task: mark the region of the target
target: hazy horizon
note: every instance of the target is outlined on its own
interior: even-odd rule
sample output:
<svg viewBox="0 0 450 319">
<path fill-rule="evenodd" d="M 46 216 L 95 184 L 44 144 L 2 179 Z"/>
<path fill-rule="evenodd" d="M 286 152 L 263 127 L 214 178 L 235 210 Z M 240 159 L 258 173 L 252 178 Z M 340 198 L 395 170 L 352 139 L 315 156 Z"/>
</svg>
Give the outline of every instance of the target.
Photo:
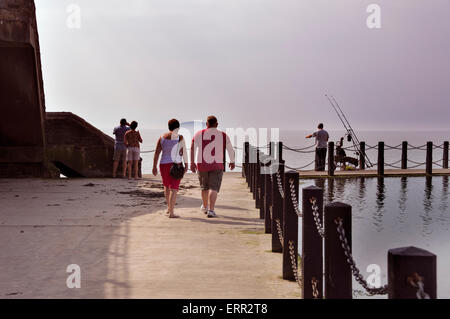
<svg viewBox="0 0 450 319">
<path fill-rule="evenodd" d="M 443 0 L 370 0 L 315 1 L 283 0 L 131 0 L 126 2 L 115 0 L 80 0 L 75 3 L 81 10 L 81 29 L 67 28 L 67 6 L 74 2 L 63 0 L 40 0 L 36 3 L 47 111 L 71 111 L 99 128 L 114 127 L 121 117 L 139 121 L 141 129 L 164 129 L 168 119 L 174 117 L 184 122 L 204 118 L 210 114 L 216 114 L 222 127 L 277 127 L 293 130 L 312 130 L 322 121 L 330 131 L 343 128 L 325 97 L 326 93 L 336 95 L 355 130 L 446 131 L 450 115 L 450 96 L 447 92 L 450 81 L 450 20 L 446 17 L 450 11 L 450 2 Z M 368 5 L 373 3 L 381 6 L 381 29 L 369 29 L 366 24 Z"/>
</svg>

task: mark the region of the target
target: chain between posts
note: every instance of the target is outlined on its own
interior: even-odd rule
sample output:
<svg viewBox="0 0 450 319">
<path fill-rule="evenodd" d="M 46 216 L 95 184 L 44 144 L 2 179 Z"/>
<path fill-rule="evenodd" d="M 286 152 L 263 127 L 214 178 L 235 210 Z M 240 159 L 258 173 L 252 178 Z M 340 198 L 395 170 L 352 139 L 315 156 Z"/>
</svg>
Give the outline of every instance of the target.
<svg viewBox="0 0 450 319">
<path fill-rule="evenodd" d="M 277 230 L 280 243 L 283 248 L 283 246 L 284 241 L 281 225 L 281 223 L 279 219 L 277 219 L 275 220 L 276 224 Z"/>
<path fill-rule="evenodd" d="M 348 243 L 343 225 L 341 218 L 336 218 L 335 222 L 337 226 L 337 230 L 345 256 L 347 257 L 347 261 L 351 269 L 353 275 L 358 283 L 371 295 L 383 295 L 388 293 L 388 285 L 383 286 L 379 288 L 370 288 L 367 282 L 363 277 L 360 272 L 355 262 L 351 253 L 351 249 Z"/>
<path fill-rule="evenodd" d="M 417 299 L 430 299 L 430 296 L 424 291 L 424 287 L 423 278 L 417 273 L 415 273 L 408 277 L 408 283 L 413 287 L 417 289 L 416 295 Z"/>
<path fill-rule="evenodd" d="M 289 179 L 291 195 L 291 198 L 293 206 L 298 217 L 302 217 L 303 216 L 299 208 L 299 203 L 298 203 L 296 194 L 295 189 L 294 181 L 293 179 Z"/>
<path fill-rule="evenodd" d="M 313 197 L 311 199 L 310 197 L 310 202 L 312 205 L 312 211 L 316 227 L 317 231 L 320 236 L 320 237 L 324 238 L 324 229 L 321 222 L 319 212 L 318 213 L 319 208 L 317 204 L 317 199 Z"/>
<path fill-rule="evenodd" d="M 281 179 L 281 176 L 279 172 L 277 172 L 276 175 L 277 175 L 277 179 L 278 189 L 280 194 L 283 199 L 284 199 L 285 194 L 284 193 L 283 187 Z"/>
<path fill-rule="evenodd" d="M 303 283 L 299 276 L 298 275 L 298 269 L 296 259 L 297 257 L 294 248 L 294 242 L 291 240 L 290 239 L 288 243 L 289 245 L 289 252 L 291 261 L 291 265 L 294 276 L 296 281 L 300 287 L 301 288 L 303 288 Z"/>
<path fill-rule="evenodd" d="M 317 279 L 314 276 L 311 281 L 312 289 L 313 298 L 315 299 L 319 299 L 318 298 L 320 294 L 318 290 L 318 283 L 319 283 Z"/>
</svg>

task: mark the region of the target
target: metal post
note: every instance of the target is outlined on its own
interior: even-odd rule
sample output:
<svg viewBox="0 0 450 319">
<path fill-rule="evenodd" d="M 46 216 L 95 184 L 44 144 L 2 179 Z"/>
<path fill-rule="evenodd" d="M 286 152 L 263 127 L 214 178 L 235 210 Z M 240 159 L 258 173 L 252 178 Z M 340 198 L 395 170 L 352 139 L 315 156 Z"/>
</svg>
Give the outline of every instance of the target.
<svg viewBox="0 0 450 319">
<path fill-rule="evenodd" d="M 378 170 L 378 174 L 379 176 L 383 176 L 384 174 L 384 142 L 379 142 L 378 145 L 378 162 L 377 166 Z"/>
<path fill-rule="evenodd" d="M 249 164 L 249 175 L 250 173 L 249 180 L 249 187 L 252 194 L 253 194 L 253 190 L 254 176 L 254 163 L 251 161 Z"/>
<path fill-rule="evenodd" d="M 427 142 L 426 149 L 426 174 L 428 175 L 432 175 L 433 159 L 433 142 Z"/>
<path fill-rule="evenodd" d="M 336 221 L 340 218 L 342 221 L 349 247 L 352 248 L 351 216 L 352 206 L 339 202 L 335 202 L 325 206 L 325 254 L 325 299 L 352 299 L 352 274 L 338 234 Z"/>
<path fill-rule="evenodd" d="M 299 173 L 294 171 L 285 172 L 284 185 L 283 217 L 283 279 L 290 280 L 295 280 L 296 273 L 294 275 L 293 264 L 297 268 L 298 260 L 298 216 L 295 208 L 293 204 L 293 199 L 298 201 L 299 196 L 298 186 L 299 188 Z M 291 181 L 293 182 L 294 188 L 293 192 L 296 199 L 292 198 L 291 185 Z M 294 260 L 291 259 L 291 254 L 294 254 Z"/>
<path fill-rule="evenodd" d="M 260 151 L 258 147 L 256 155 L 257 154 L 256 158 L 257 158 L 255 165 L 255 191 L 254 195 L 255 203 L 255 208 L 260 208 L 260 195 L 261 187 L 260 168 Z"/>
<path fill-rule="evenodd" d="M 445 141 L 443 147 L 443 167 L 444 169 L 448 169 L 449 159 L 449 141 Z"/>
<path fill-rule="evenodd" d="M 329 142 L 328 145 L 328 175 L 330 176 L 334 176 L 335 165 L 334 164 L 334 142 Z"/>
<path fill-rule="evenodd" d="M 436 299 L 437 295 L 436 272 L 436 256 L 428 251 L 415 247 L 407 247 L 392 249 L 388 250 L 388 285 L 389 289 L 388 296 L 389 299 L 415 299 L 419 297 L 426 298 L 426 293 L 432 299 Z M 425 294 L 418 293 L 419 280 L 423 285 L 423 290 Z"/>
<path fill-rule="evenodd" d="M 303 299 L 310 299 L 315 298 L 312 289 L 313 282 L 315 280 L 318 294 L 317 299 L 323 299 L 323 240 L 318 230 L 318 226 L 314 220 L 312 199 L 315 199 L 319 221 L 323 231 L 323 189 L 315 186 L 311 186 L 302 189 L 303 198 L 302 209 L 303 214 L 302 231 L 302 267 L 303 289 Z"/>
<path fill-rule="evenodd" d="M 263 171 L 265 164 L 266 160 L 266 156 L 261 150 L 260 155 L 259 176 L 259 189 L 260 187 L 259 194 L 259 201 L 260 219 L 265 219 L 265 174 L 264 176 Z"/>
<path fill-rule="evenodd" d="M 271 176 L 269 170 L 272 162 L 269 162 L 265 172 L 263 175 L 265 184 L 264 191 L 264 212 L 265 228 L 265 232 L 266 234 L 270 234 L 272 230 L 271 227 L 271 223 L 272 223 L 271 219 L 272 199 L 272 189 Z"/>
<path fill-rule="evenodd" d="M 272 223 L 271 227 L 273 231 L 272 232 L 272 252 L 277 252 L 282 253 L 282 243 L 280 240 L 277 221 L 279 222 L 279 226 L 282 233 L 283 217 L 283 198 L 279 191 L 279 187 L 278 183 L 277 174 L 273 174 L 272 193 Z M 278 168 L 278 173 L 281 178 L 281 185 L 284 185 L 284 161 L 280 161 Z"/>
<path fill-rule="evenodd" d="M 360 142 L 360 170 L 365 170 L 366 165 L 365 163 L 366 159 L 365 148 L 365 142 L 363 141 L 364 142 Z"/>
<path fill-rule="evenodd" d="M 279 156 L 278 160 L 281 162 L 283 159 L 283 142 L 278 142 L 278 156 Z"/>
<path fill-rule="evenodd" d="M 402 150 L 401 167 L 403 169 L 407 169 L 408 157 L 408 143 L 407 141 L 403 141 L 402 144 Z"/>
<path fill-rule="evenodd" d="M 245 142 L 244 145 L 244 157 L 243 172 L 244 176 L 248 185 L 249 182 L 248 173 L 248 166 L 250 158 L 249 153 L 249 142 Z"/>
</svg>

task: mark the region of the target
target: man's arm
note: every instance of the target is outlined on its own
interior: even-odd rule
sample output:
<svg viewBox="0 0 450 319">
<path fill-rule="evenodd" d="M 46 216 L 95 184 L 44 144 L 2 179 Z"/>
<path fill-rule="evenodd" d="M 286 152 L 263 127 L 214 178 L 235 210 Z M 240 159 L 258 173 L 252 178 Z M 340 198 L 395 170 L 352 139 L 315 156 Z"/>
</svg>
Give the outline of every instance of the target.
<svg viewBox="0 0 450 319">
<path fill-rule="evenodd" d="M 194 143 L 195 138 L 195 136 L 193 140 L 192 140 L 190 152 L 190 164 L 191 170 L 194 174 L 196 172 L 197 168 L 197 167 L 195 163 L 195 141 Z"/>
<path fill-rule="evenodd" d="M 230 161 L 229 166 L 231 170 L 234 170 L 235 166 L 235 151 L 233 147 L 230 139 L 228 135 L 226 137 L 226 148 L 228 155 L 230 159 Z"/>
<path fill-rule="evenodd" d="M 128 142 L 127 138 L 128 130 L 124 135 L 124 142 L 125 146 L 129 147 L 128 146 Z"/>
</svg>

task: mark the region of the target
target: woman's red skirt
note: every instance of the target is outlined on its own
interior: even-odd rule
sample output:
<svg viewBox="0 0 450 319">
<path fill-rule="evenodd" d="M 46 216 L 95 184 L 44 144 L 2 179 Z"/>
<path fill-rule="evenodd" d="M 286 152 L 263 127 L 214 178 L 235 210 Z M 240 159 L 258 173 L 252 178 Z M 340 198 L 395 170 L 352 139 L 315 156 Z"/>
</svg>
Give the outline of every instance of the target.
<svg viewBox="0 0 450 319">
<path fill-rule="evenodd" d="M 170 170 L 173 164 L 174 163 L 168 163 L 166 164 L 160 164 L 160 171 L 162 178 L 163 185 L 171 189 L 179 190 L 179 187 L 181 180 L 177 180 L 173 178 L 170 174 Z"/>
</svg>

